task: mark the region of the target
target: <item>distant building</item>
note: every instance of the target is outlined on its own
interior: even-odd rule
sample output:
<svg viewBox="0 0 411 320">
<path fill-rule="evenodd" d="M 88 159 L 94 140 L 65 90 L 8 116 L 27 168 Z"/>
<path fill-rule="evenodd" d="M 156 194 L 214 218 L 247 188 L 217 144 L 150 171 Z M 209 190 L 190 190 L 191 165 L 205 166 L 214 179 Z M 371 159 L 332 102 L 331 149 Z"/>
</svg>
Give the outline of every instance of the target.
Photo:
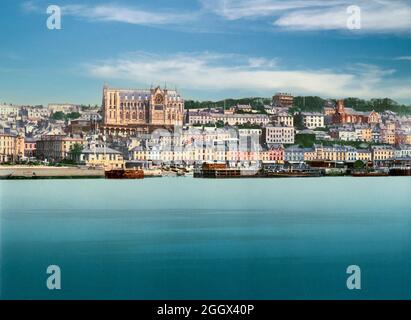
<svg viewBox="0 0 411 320">
<path fill-rule="evenodd" d="M 263 140 L 266 144 L 293 144 L 295 141 L 295 131 L 294 127 L 289 127 L 271 126 L 267 126 L 264 128 L 263 135 L 264 135 Z"/>
<path fill-rule="evenodd" d="M 21 110 L 21 114 L 22 116 L 27 118 L 28 121 L 37 121 L 49 117 L 51 112 L 48 108 L 44 108 L 43 106 L 29 106 L 27 107 L 23 107 Z"/>
<path fill-rule="evenodd" d="M 24 151 L 24 156 L 27 158 L 31 158 L 36 156 L 36 139 L 32 138 L 25 138 L 24 141 L 24 146 L 25 144 Z"/>
<path fill-rule="evenodd" d="M 411 132 L 409 133 L 405 131 L 401 130 L 403 131 L 397 131 L 396 134 L 395 139 L 395 143 L 398 145 L 411 145 Z"/>
<path fill-rule="evenodd" d="M 199 111 L 195 112 L 189 112 L 188 117 L 188 122 L 190 125 L 209 124 L 214 124 L 220 122 L 232 126 L 249 124 L 262 126 L 266 125 L 270 122 L 270 118 L 265 114 L 233 114 L 213 113 L 206 111 Z"/>
<path fill-rule="evenodd" d="M 356 111 L 351 108 L 345 108 L 343 100 L 339 100 L 336 107 L 335 112 L 333 116 L 333 124 L 344 124 L 348 123 L 353 124 L 357 123 L 358 124 L 364 123 L 371 124 L 376 124 L 381 123 L 381 118 L 379 114 L 375 111 L 367 112 L 362 112 Z"/>
<path fill-rule="evenodd" d="M 20 106 L 11 105 L 5 104 L 0 104 L 0 118 L 15 117 L 19 115 L 21 108 Z"/>
<path fill-rule="evenodd" d="M 107 133 L 114 133 L 120 130 L 130 132 L 139 128 L 147 128 L 151 126 L 164 127 L 182 126 L 184 115 L 184 100 L 176 90 L 163 89 L 159 87 L 148 89 L 115 89 L 105 86 L 103 89 L 103 106 L 102 110 L 103 118 L 103 127 Z"/>
<path fill-rule="evenodd" d="M 411 145 L 399 145 L 395 151 L 395 158 L 411 158 Z"/>
<path fill-rule="evenodd" d="M 20 136 L 9 134 L 0 133 L 0 163 L 9 162 L 15 162 L 21 160 L 24 156 L 24 138 Z"/>
<path fill-rule="evenodd" d="M 301 112 L 299 116 L 301 117 L 301 121 L 303 126 L 309 129 L 323 128 L 325 126 L 324 123 L 324 115 L 320 113 L 310 112 Z"/>
<path fill-rule="evenodd" d="M 346 141 L 357 141 L 358 137 L 356 132 L 353 128 L 347 127 L 338 127 L 340 128 L 331 129 L 330 132 L 330 136 L 335 139 L 337 140 Z"/>
<path fill-rule="evenodd" d="M 276 145 L 271 145 L 267 146 L 267 149 L 261 151 L 260 154 L 260 160 L 264 163 L 283 163 L 284 161 L 284 147 L 280 144 Z"/>
<path fill-rule="evenodd" d="M 51 113 L 61 112 L 66 113 L 79 112 L 80 110 L 80 106 L 78 105 L 66 103 L 50 103 L 52 104 L 48 104 L 48 109 L 50 112 Z"/>
<path fill-rule="evenodd" d="M 73 145 L 78 144 L 83 144 L 83 138 L 75 138 L 63 135 L 46 135 L 41 137 L 41 139 L 36 142 L 36 155 L 39 159 L 46 160 L 53 162 L 58 162 L 69 157 L 70 152 Z"/>
<path fill-rule="evenodd" d="M 395 149 L 389 146 L 373 146 L 372 149 L 372 160 L 378 162 L 390 160 L 394 159 L 395 155 Z"/>
<path fill-rule="evenodd" d="M 249 113 L 253 112 L 253 109 L 251 105 L 250 104 L 246 105 L 242 105 L 238 104 L 235 107 L 235 111 L 237 112 L 241 111 L 239 112 L 245 112 Z"/>
<path fill-rule="evenodd" d="M 273 101 L 273 106 L 278 107 L 292 107 L 294 102 L 294 98 L 291 94 L 285 93 L 277 93 L 277 94 L 273 96 L 272 103 Z"/>
<path fill-rule="evenodd" d="M 81 151 L 79 162 L 88 166 L 97 167 L 104 167 L 105 170 L 122 169 L 124 168 L 124 161 L 122 153 L 116 150 L 100 145 L 93 145 L 85 148 Z"/>
<path fill-rule="evenodd" d="M 238 129 L 238 132 L 239 136 L 256 136 L 260 137 L 262 134 L 262 129 L 256 128 L 251 128 L 247 129 L 241 128 L 243 129 Z"/>
<path fill-rule="evenodd" d="M 284 112 L 284 111 L 271 116 L 271 118 L 275 126 L 283 126 L 294 127 L 294 117 L 287 112 Z"/>
<path fill-rule="evenodd" d="M 285 162 L 292 163 L 301 163 L 305 161 L 305 155 L 306 149 L 295 146 L 291 146 L 285 149 L 284 158 Z"/>
<path fill-rule="evenodd" d="M 357 141 L 372 142 L 373 137 L 372 136 L 372 130 L 370 126 L 366 125 L 354 125 L 354 129 L 356 133 L 357 137 Z"/>
<path fill-rule="evenodd" d="M 329 106 L 325 106 L 324 109 L 324 115 L 326 116 L 330 116 L 334 115 L 335 111 L 334 107 Z"/>
<path fill-rule="evenodd" d="M 368 162 L 372 161 L 372 152 L 370 150 L 360 149 L 357 152 L 357 160 L 360 160 L 364 162 Z"/>
<path fill-rule="evenodd" d="M 387 122 L 382 126 L 381 127 L 381 132 L 380 130 L 381 136 L 381 143 L 393 145 L 396 143 L 396 124 L 393 122 Z"/>
</svg>

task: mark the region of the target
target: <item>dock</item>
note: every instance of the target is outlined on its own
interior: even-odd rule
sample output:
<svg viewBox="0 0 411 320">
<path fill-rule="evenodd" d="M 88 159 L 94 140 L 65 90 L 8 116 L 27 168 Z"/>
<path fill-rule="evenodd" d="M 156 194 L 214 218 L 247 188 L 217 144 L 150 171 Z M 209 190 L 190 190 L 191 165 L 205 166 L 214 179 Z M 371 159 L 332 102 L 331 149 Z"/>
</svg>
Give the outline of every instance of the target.
<svg viewBox="0 0 411 320">
<path fill-rule="evenodd" d="M 0 179 L 61 179 L 100 178 L 105 178 L 104 168 L 90 168 L 78 166 L 79 167 L 60 167 L 38 166 L 0 166 Z"/>
</svg>

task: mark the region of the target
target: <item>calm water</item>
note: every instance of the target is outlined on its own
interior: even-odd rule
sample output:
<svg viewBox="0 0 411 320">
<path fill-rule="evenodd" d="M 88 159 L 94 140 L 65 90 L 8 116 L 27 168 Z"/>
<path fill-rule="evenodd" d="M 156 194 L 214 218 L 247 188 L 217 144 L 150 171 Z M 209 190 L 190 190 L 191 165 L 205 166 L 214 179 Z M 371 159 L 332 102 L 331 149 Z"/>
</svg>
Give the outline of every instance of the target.
<svg viewBox="0 0 411 320">
<path fill-rule="evenodd" d="M 284 179 L 205 180 L 188 178 L 169 178 L 128 181 L 88 180 L 0 181 L 0 297 L 4 299 L 62 298 L 183 299 L 328 299 L 411 298 L 411 178 L 345 178 Z M 353 264 L 360 265 L 362 272 L 362 290 L 353 292 L 346 289 L 346 267 Z M 53 264 L 59 265 L 62 272 L 62 291 L 49 291 L 46 287 L 46 267 Z"/>
</svg>

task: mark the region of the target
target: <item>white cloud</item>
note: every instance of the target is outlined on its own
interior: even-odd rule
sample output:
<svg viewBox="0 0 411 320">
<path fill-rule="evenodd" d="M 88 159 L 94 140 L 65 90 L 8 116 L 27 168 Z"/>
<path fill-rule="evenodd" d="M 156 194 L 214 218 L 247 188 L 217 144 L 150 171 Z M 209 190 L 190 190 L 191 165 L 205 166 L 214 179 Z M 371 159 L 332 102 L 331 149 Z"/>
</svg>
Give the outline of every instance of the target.
<svg viewBox="0 0 411 320">
<path fill-rule="evenodd" d="M 236 20 L 244 18 L 254 18 L 271 16 L 290 10 L 306 8 L 325 7 L 343 2 L 340 0 L 331 0 L 327 1 L 315 0 L 292 0 L 288 1 L 278 0 L 202 0 L 203 6 L 207 9 L 229 20 Z"/>
<path fill-rule="evenodd" d="M 384 33 L 401 32 L 411 32 L 411 4 L 403 1 L 392 1 L 388 2 L 384 1 L 359 1 L 358 6 L 361 10 L 361 30 L 365 32 L 380 32 Z M 296 30 L 348 30 L 347 25 L 347 21 L 350 15 L 347 11 L 347 5 L 338 5 L 326 8 L 299 10 L 294 11 L 284 14 L 274 22 L 274 25 L 284 28 Z"/>
<path fill-rule="evenodd" d="M 74 16 L 91 21 L 117 22 L 140 25 L 176 25 L 186 23 L 195 19 L 196 15 L 195 13 L 185 13 L 161 10 L 155 10 L 151 11 L 140 9 L 136 7 L 126 6 L 115 4 L 83 5 L 85 4 L 70 4 L 61 6 L 62 15 Z M 37 4 L 32 1 L 27 1 L 22 4 L 23 11 L 32 12 L 45 12 L 44 8 L 42 8 Z"/>
<path fill-rule="evenodd" d="M 403 56 L 395 58 L 395 60 L 410 61 L 411 61 L 411 56 Z"/>
<path fill-rule="evenodd" d="M 358 64 L 349 68 L 344 72 L 339 72 L 331 70 L 310 70 L 280 69 L 270 60 L 256 57 L 252 58 L 236 55 L 225 55 L 209 53 L 179 54 L 166 57 L 142 53 L 137 53 L 131 55 L 109 60 L 90 63 L 85 66 L 89 75 L 106 81 L 114 79 L 125 80 L 136 85 L 145 86 L 152 83 L 166 83 L 187 90 L 203 90 L 211 93 L 225 90 L 270 95 L 278 90 L 293 92 L 297 94 L 307 94 L 320 95 L 324 97 L 340 97 L 353 96 L 365 98 L 378 97 L 391 97 L 395 99 L 411 99 L 411 79 L 395 80 L 389 77 L 396 71 L 392 70 L 384 70 L 374 66 Z"/>
<path fill-rule="evenodd" d="M 320 1 L 310 0 L 304 1 L 292 0 L 288 1 L 272 0 L 215 0 L 203 6 L 228 20 L 251 19 L 271 19 L 274 26 L 289 30 L 309 31 L 310 30 L 348 30 L 347 25 L 347 20 L 349 16 L 346 9 L 350 6 L 355 5 L 360 7 L 361 11 L 362 32 L 382 32 L 386 33 L 411 32 L 411 2 L 407 0 L 358 0 L 354 1 L 350 0 L 338 0 Z"/>
</svg>

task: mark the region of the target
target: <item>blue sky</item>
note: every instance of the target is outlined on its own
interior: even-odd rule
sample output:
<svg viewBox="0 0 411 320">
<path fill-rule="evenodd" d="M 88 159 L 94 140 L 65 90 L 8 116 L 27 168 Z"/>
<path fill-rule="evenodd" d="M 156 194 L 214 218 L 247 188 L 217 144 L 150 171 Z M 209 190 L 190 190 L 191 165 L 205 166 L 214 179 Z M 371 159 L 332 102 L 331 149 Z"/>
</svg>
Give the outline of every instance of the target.
<svg viewBox="0 0 411 320">
<path fill-rule="evenodd" d="M 278 91 L 290 92 L 296 95 L 319 95 L 326 98 L 354 96 L 362 98 L 389 97 L 404 103 L 411 103 L 411 1 L 405 0 L 281 0 L 153 0 L 33 1 L 2 0 L 0 15 L 0 101 L 21 104 L 63 102 L 100 104 L 102 87 L 105 82 L 114 87 L 148 87 L 152 84 L 177 88 L 186 99 L 212 100 L 230 97 L 269 96 Z M 60 6 L 62 14 L 62 30 L 49 30 L 46 25 L 47 17 L 46 9 L 51 4 Z M 347 29 L 347 20 L 351 16 L 346 9 L 352 5 L 360 9 L 361 29 Z"/>
</svg>

